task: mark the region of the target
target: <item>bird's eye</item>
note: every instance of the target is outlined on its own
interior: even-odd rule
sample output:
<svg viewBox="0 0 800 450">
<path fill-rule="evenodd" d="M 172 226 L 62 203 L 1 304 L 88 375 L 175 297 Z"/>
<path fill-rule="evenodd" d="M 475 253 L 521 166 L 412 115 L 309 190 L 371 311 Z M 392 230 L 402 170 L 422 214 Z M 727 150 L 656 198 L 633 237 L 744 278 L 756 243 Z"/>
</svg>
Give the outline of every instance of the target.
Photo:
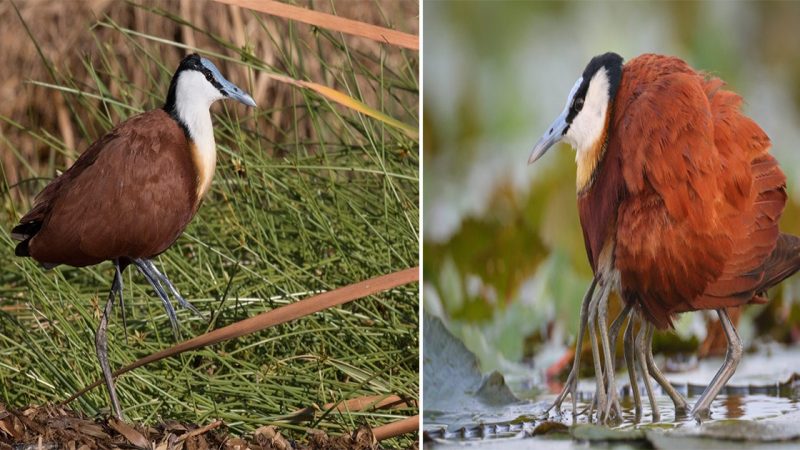
<svg viewBox="0 0 800 450">
<path fill-rule="evenodd" d="M 573 106 L 573 107 L 577 113 L 581 111 L 584 104 L 584 99 L 582 98 L 578 98 L 574 101 Z"/>
<path fill-rule="evenodd" d="M 211 73 L 210 72 L 206 72 L 205 74 L 205 78 L 209 81 L 212 81 L 212 77 L 213 78 Z"/>
</svg>

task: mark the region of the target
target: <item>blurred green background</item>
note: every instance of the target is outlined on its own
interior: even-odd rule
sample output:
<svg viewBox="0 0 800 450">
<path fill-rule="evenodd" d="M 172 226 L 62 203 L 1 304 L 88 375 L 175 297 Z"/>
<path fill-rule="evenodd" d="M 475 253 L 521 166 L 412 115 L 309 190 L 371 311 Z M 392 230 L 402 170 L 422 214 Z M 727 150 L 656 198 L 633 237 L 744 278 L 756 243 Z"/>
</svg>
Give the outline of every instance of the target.
<svg viewBox="0 0 800 450">
<path fill-rule="evenodd" d="M 800 151 L 800 44 L 796 26 L 800 21 L 800 2 L 437 2 L 425 1 L 424 5 L 424 230 L 424 308 L 427 313 L 443 318 L 448 328 L 477 354 L 483 371 L 498 369 L 505 373 L 530 366 L 531 357 L 540 368 L 552 364 L 574 340 L 581 297 L 591 278 L 576 208 L 574 150 L 561 143 L 533 167 L 526 164 L 532 146 L 562 109 L 568 92 L 592 56 L 613 50 L 627 59 L 650 52 L 680 56 L 693 67 L 720 77 L 745 100 L 744 111 L 764 128 L 773 141 L 773 151 L 787 175 L 790 200 L 781 223 L 782 230 L 800 234 Z M 796 277 L 771 294 L 771 305 L 746 308 L 738 329 L 747 343 L 760 339 L 791 342 L 797 334 L 796 305 L 800 278 Z M 675 339 L 678 350 L 693 352 L 706 336 L 706 315 L 694 313 L 682 315 L 676 333 L 657 336 L 657 343 Z"/>
</svg>

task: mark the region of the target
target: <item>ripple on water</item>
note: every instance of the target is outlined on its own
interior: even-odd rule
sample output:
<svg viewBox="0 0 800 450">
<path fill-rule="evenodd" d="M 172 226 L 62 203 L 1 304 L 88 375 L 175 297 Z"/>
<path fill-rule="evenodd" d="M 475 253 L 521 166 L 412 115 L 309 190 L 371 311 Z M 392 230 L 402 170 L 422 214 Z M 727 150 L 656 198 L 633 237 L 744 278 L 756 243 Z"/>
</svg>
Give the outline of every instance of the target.
<svg viewBox="0 0 800 450">
<path fill-rule="evenodd" d="M 526 448 L 544 448 L 551 450 L 562 448 L 573 448 L 570 439 L 559 443 L 551 439 L 521 439 L 533 437 L 535 427 L 546 420 L 558 421 L 573 426 L 571 402 L 565 402 L 560 417 L 552 414 L 546 419 L 542 415 L 544 409 L 556 396 L 549 396 L 538 403 L 515 404 L 495 411 L 490 409 L 471 416 L 475 421 L 466 424 L 467 415 L 462 412 L 456 415 L 440 412 L 425 416 L 425 428 L 426 439 L 437 447 L 460 443 L 483 448 L 515 448 L 521 444 Z M 786 390 L 775 390 L 778 395 L 756 394 L 723 394 L 718 396 L 712 404 L 712 420 L 705 423 L 731 419 L 757 421 L 774 418 L 793 413 L 800 413 L 800 403 L 795 395 L 779 395 Z M 636 421 L 632 395 L 623 395 L 619 398 L 624 420 L 613 428 L 622 430 L 640 428 L 670 428 L 678 432 L 683 428 L 688 432 L 698 426 L 691 417 L 675 418 L 674 409 L 670 398 L 659 394 L 656 399 L 661 415 L 661 421 L 652 423 L 650 406 L 643 392 L 643 408 L 641 417 Z M 577 410 L 583 412 L 588 406 L 587 395 L 578 395 L 582 399 L 577 405 Z M 577 424 L 589 423 L 585 413 L 577 418 Z M 687 399 L 692 405 L 700 396 L 693 396 Z M 635 441 L 624 445 L 637 447 Z"/>
</svg>

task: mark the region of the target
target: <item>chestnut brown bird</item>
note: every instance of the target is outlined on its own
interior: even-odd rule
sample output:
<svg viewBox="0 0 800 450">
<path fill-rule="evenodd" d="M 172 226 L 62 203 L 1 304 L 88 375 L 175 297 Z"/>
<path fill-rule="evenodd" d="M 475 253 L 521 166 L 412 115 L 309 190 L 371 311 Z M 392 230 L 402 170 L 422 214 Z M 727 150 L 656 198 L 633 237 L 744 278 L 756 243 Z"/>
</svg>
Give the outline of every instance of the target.
<svg viewBox="0 0 800 450">
<path fill-rule="evenodd" d="M 168 249 L 181 234 L 195 214 L 210 186 L 216 163 L 216 149 L 209 107 L 219 99 L 231 98 L 249 106 L 256 106 L 253 98 L 224 78 L 211 61 L 196 54 L 184 57 L 172 78 L 165 104 L 162 108 L 143 113 L 124 121 L 88 147 L 68 170 L 53 180 L 37 195 L 32 208 L 12 231 L 12 237 L 18 240 L 15 255 L 31 257 L 47 269 L 60 265 L 83 267 L 111 260 L 115 267 L 115 274 L 96 336 L 96 348 L 115 417 L 122 417 L 107 357 L 106 328 L 116 292 L 122 308 L 122 273 L 129 264 L 135 265 L 151 285 L 165 306 L 173 328 L 177 334 L 177 318 L 163 285 L 167 287 L 180 304 L 197 312 L 178 292 L 171 282 L 156 268 L 151 259 Z"/>
<path fill-rule="evenodd" d="M 800 238 L 779 232 L 778 223 L 786 202 L 785 177 L 770 151 L 770 140 L 762 129 L 740 111 L 742 97 L 724 88 L 722 80 L 695 70 L 678 58 L 652 54 L 641 55 L 624 64 L 622 57 L 612 52 L 593 57 L 569 93 L 565 109 L 533 149 L 528 163 L 533 163 L 557 142 L 564 141 L 576 149 L 578 208 L 587 254 L 595 278 L 582 306 L 579 343 L 588 325 L 591 341 L 597 382 L 595 401 L 600 422 L 619 416 L 611 348 L 623 321 L 627 319 L 624 350 L 632 385 L 637 387 L 636 372 L 641 373 L 653 410 L 654 421 L 659 419 L 648 376 L 652 376 L 672 399 L 678 415 L 688 410 L 686 400 L 670 385 L 653 361 L 651 347 L 654 329 L 670 329 L 675 315 L 686 311 L 716 309 L 728 341 L 725 362 L 690 412 L 698 421 L 709 417 L 712 401 L 733 373 L 742 356 L 742 344 L 725 308 L 766 301 L 766 291 L 800 269 Z M 610 290 L 617 291 L 624 303 L 623 314 L 607 329 L 607 303 Z M 572 394 L 574 410 L 579 350 L 567 385 L 553 406 L 558 408 L 568 393 Z M 638 416 L 641 406 L 638 389 L 633 389 Z M 634 323 L 640 323 L 638 335 L 634 336 Z"/>
</svg>

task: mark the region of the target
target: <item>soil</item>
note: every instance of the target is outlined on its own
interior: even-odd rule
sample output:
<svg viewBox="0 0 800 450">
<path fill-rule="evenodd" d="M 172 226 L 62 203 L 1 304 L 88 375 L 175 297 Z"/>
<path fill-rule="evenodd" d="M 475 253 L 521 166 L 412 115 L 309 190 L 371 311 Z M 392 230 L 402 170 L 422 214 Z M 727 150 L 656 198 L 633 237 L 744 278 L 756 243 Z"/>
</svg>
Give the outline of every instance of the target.
<svg viewBox="0 0 800 450">
<path fill-rule="evenodd" d="M 128 449 L 137 448 L 189 450 L 201 449 L 262 450 L 346 449 L 371 450 L 380 448 L 370 428 L 363 425 L 348 435 L 330 436 L 320 430 L 309 430 L 303 442 L 285 438 L 275 426 L 265 426 L 258 429 L 250 436 L 240 437 L 230 435 L 223 421 L 214 421 L 204 425 L 188 424 L 170 421 L 154 426 L 131 424 L 114 419 L 89 418 L 77 412 L 58 406 L 29 407 L 21 410 L 8 410 L 0 404 L 0 450 L 13 449 L 64 449 L 75 450 L 98 449 Z"/>
</svg>

